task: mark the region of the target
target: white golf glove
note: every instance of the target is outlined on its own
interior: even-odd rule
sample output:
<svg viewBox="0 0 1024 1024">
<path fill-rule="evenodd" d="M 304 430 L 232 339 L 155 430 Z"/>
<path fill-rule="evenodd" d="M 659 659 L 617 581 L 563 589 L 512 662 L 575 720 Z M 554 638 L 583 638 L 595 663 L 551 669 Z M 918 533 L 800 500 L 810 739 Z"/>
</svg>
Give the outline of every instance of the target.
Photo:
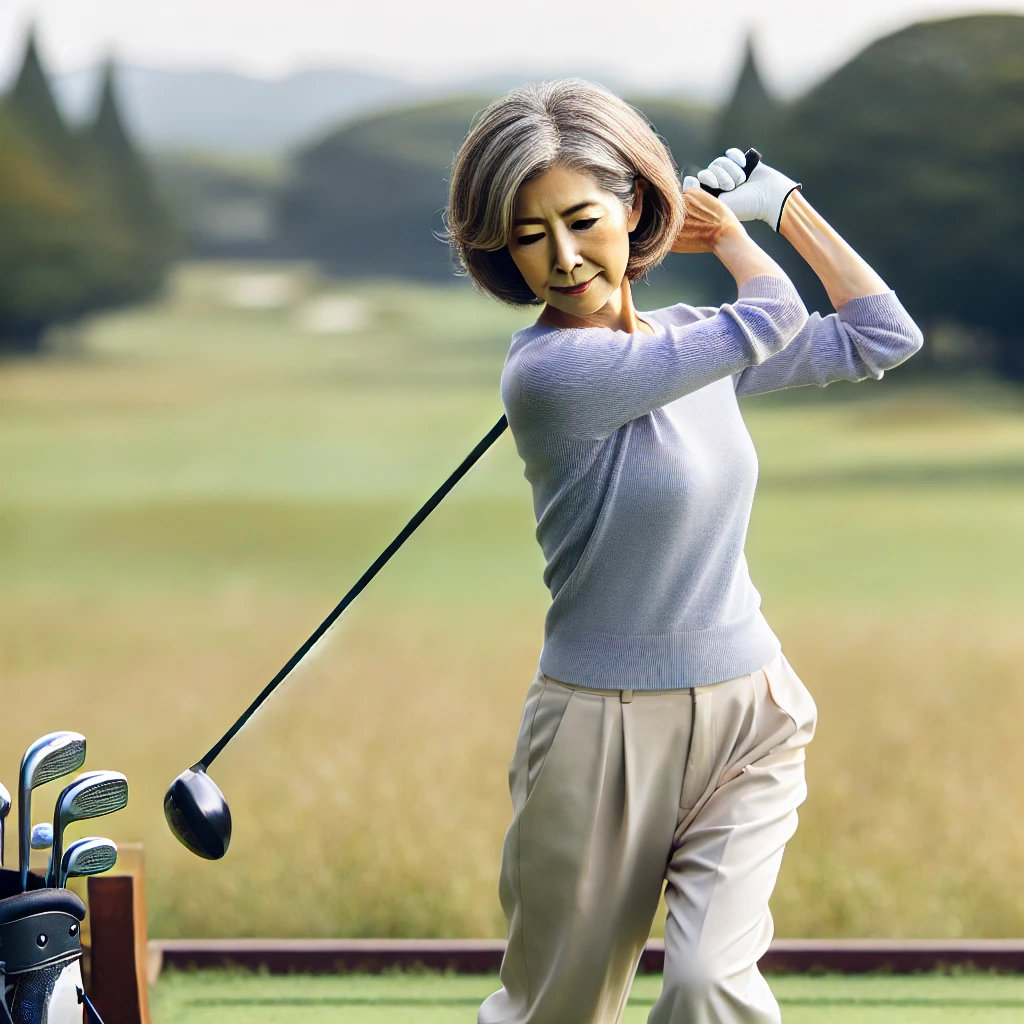
<svg viewBox="0 0 1024 1024">
<path fill-rule="evenodd" d="M 758 156 L 751 160 L 739 149 L 732 148 L 696 176 L 686 176 L 683 181 L 683 190 L 700 185 L 730 207 L 741 221 L 764 220 L 773 230 L 778 231 L 784 206 L 790 194 L 803 186 L 764 163 Z M 754 163 L 748 176 L 746 169 L 749 163 Z"/>
</svg>

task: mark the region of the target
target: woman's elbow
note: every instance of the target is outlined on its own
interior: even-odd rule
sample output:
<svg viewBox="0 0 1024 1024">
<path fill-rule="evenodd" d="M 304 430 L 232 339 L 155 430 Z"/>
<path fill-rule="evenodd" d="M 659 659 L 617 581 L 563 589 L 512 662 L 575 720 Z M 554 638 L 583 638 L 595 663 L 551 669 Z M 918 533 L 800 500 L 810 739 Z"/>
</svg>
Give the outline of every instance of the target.
<svg viewBox="0 0 1024 1024">
<path fill-rule="evenodd" d="M 904 362 L 920 351 L 923 346 L 924 340 L 923 333 L 917 323 L 908 317 L 897 334 L 898 341 L 893 347 L 896 358 L 892 365 L 896 366 Z"/>
</svg>

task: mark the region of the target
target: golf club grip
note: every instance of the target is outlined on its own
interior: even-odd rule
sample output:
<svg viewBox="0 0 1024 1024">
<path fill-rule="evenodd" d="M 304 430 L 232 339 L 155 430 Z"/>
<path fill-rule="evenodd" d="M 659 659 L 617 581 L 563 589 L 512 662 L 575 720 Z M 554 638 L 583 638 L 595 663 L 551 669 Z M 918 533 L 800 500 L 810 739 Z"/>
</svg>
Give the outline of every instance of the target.
<svg viewBox="0 0 1024 1024">
<path fill-rule="evenodd" d="M 744 168 L 744 172 L 747 179 L 761 161 L 761 154 L 755 148 L 749 148 L 745 154 L 746 162 Z M 720 196 L 724 190 L 710 186 L 701 183 L 701 188 L 716 198 Z"/>
<path fill-rule="evenodd" d="M 504 431 L 508 425 L 507 417 L 503 415 L 456 469 L 409 521 L 403 529 L 366 571 L 332 611 L 282 668 L 223 736 L 194 767 L 206 769 L 263 703 L 283 681 L 358 595 L 402 545 Z"/>
</svg>

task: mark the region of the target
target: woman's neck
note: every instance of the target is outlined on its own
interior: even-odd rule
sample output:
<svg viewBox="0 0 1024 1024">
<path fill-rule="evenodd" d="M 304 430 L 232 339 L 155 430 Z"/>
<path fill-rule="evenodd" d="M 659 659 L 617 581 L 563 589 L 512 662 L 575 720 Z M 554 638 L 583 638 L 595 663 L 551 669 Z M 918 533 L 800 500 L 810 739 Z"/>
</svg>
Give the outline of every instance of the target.
<svg viewBox="0 0 1024 1024">
<path fill-rule="evenodd" d="M 618 291 L 614 292 L 607 303 L 597 311 L 583 316 L 578 316 L 558 309 L 547 304 L 536 322 L 558 328 L 588 328 L 599 327 L 627 333 L 653 333 L 653 329 L 638 317 L 633 301 L 630 282 L 624 277 Z"/>
</svg>

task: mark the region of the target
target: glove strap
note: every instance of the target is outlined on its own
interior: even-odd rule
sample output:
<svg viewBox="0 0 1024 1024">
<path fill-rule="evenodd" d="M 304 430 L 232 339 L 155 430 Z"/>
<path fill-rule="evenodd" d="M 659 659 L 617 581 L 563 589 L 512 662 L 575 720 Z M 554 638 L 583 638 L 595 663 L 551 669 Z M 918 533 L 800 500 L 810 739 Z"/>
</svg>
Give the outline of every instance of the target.
<svg viewBox="0 0 1024 1024">
<path fill-rule="evenodd" d="M 793 188 L 788 191 L 781 204 L 778 220 L 774 228 L 777 233 L 780 229 L 782 216 L 787 200 L 794 192 L 802 189 L 802 183 L 796 183 Z"/>
</svg>

